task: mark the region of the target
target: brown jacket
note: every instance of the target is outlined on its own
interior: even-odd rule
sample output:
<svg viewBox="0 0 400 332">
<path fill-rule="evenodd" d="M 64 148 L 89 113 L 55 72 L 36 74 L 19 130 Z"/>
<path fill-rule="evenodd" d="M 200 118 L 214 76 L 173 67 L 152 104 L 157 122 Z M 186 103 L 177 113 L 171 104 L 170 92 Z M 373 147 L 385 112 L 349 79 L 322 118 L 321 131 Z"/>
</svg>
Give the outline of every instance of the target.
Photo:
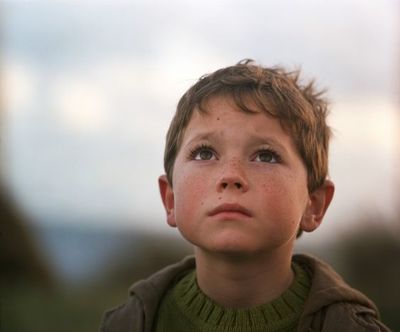
<svg viewBox="0 0 400 332">
<path fill-rule="evenodd" d="M 391 331 L 379 320 L 378 311 L 374 303 L 363 294 L 347 285 L 339 275 L 327 264 L 313 257 L 304 255 L 295 255 L 292 259 L 304 267 L 312 277 L 312 283 L 310 293 L 306 301 L 303 314 L 300 319 L 298 327 L 298 332 L 351 332 Z M 195 267 L 195 260 L 191 255 L 178 263 L 167 267 L 145 280 L 137 282 L 130 288 L 128 301 L 124 304 L 108 311 L 104 314 L 100 328 L 100 332 L 151 332 L 158 305 L 164 293 L 173 282 Z"/>
</svg>

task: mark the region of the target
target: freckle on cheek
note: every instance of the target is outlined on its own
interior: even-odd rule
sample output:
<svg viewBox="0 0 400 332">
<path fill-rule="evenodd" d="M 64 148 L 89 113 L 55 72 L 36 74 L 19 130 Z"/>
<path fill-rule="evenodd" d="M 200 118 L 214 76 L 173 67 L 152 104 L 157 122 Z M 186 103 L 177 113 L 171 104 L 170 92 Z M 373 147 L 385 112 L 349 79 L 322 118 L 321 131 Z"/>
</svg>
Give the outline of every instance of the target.
<svg viewBox="0 0 400 332">
<path fill-rule="evenodd" d="M 218 196 L 218 200 L 221 200 L 222 199 L 221 195 L 219 198 Z"/>
</svg>

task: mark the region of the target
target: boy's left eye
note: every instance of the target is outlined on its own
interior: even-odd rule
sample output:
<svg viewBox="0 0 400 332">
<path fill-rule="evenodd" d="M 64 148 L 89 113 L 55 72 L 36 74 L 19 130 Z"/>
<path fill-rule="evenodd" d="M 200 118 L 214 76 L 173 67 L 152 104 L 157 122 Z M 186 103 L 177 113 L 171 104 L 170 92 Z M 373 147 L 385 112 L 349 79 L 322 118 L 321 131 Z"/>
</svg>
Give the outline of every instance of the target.
<svg viewBox="0 0 400 332">
<path fill-rule="evenodd" d="M 216 159 L 215 153 L 214 152 L 211 148 L 204 146 L 201 147 L 196 149 L 192 151 L 191 151 L 190 155 L 191 159 L 196 160 L 212 160 Z"/>
<path fill-rule="evenodd" d="M 213 152 L 209 150 L 199 150 L 195 158 L 197 160 L 211 160 L 213 157 Z"/>
<path fill-rule="evenodd" d="M 254 160 L 256 161 L 270 163 L 278 163 L 280 159 L 278 155 L 273 151 L 267 150 L 263 150 L 258 152 Z"/>
</svg>

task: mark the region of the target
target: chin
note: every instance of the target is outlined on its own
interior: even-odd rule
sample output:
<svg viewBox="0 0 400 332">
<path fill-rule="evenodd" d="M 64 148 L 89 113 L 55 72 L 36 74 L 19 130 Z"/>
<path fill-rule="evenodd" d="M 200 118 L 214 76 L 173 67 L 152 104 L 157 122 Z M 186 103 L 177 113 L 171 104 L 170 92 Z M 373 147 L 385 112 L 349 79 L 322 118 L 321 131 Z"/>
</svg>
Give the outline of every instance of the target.
<svg viewBox="0 0 400 332">
<path fill-rule="evenodd" d="M 215 243 L 211 243 L 203 245 L 197 246 L 208 252 L 217 254 L 233 256 L 251 256 L 256 254 L 260 250 L 254 246 L 254 242 L 252 243 L 247 243 L 236 241 L 218 241 Z"/>
</svg>

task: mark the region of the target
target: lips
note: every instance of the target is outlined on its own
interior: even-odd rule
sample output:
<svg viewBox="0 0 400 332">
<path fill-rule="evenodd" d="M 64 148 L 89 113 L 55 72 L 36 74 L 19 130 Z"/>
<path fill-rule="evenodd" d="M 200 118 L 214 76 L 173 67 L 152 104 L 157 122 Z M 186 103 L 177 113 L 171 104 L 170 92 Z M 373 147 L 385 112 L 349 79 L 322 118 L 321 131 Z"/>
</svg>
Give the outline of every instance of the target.
<svg viewBox="0 0 400 332">
<path fill-rule="evenodd" d="M 219 214 L 226 214 L 230 213 L 235 214 L 241 214 L 248 217 L 252 217 L 251 211 L 238 204 L 222 204 L 213 209 L 209 214 L 209 216 L 215 216 Z"/>
</svg>

